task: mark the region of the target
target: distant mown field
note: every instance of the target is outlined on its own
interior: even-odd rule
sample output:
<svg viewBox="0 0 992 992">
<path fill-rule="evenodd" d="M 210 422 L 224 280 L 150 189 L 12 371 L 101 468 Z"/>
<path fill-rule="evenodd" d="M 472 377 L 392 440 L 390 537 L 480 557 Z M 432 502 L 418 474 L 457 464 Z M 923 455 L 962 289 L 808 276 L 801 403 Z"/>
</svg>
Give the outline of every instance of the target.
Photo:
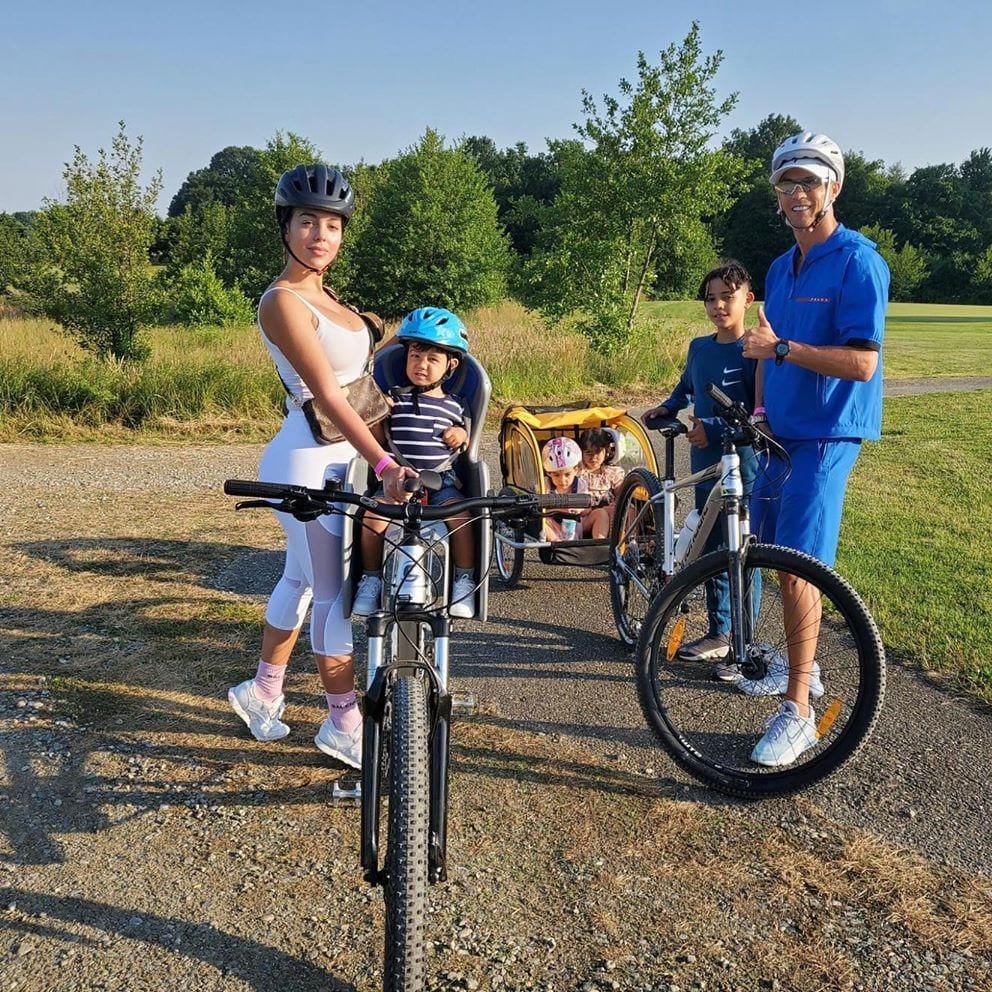
<svg viewBox="0 0 992 992">
<path fill-rule="evenodd" d="M 137 431 L 148 441 L 195 437 L 200 440 L 261 439 L 270 434 L 280 415 L 281 389 L 255 327 L 157 327 L 147 332 L 153 357 L 140 367 L 95 360 L 50 322 L 0 315 L 0 440 L 133 440 Z M 621 352 L 605 358 L 592 351 L 585 338 L 565 324 L 548 329 L 537 316 L 510 301 L 467 314 L 473 351 L 488 370 L 493 383 L 493 416 L 509 402 L 557 402 L 584 399 L 632 403 L 657 399 L 677 378 L 689 339 L 711 329 L 699 301 L 645 303 L 631 344 Z M 889 313 L 884 361 L 885 375 L 890 378 L 983 375 L 992 365 L 992 307 L 892 304 Z"/>
</svg>

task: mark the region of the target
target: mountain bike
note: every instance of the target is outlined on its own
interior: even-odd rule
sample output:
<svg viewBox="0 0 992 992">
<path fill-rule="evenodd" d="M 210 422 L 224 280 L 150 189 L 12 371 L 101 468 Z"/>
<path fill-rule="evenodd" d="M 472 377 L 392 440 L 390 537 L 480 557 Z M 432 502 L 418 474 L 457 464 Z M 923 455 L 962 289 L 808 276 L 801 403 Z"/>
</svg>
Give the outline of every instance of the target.
<svg viewBox="0 0 992 992">
<path fill-rule="evenodd" d="M 777 795 L 803 788 L 827 776 L 861 749 L 877 722 L 884 694 L 885 656 L 879 631 L 865 604 L 846 580 L 820 561 L 792 549 L 759 543 L 750 535 L 737 445 L 748 442 L 787 471 L 787 455 L 779 444 L 750 424 L 747 411 L 711 384 L 708 391 L 726 424 L 721 461 L 681 480 L 674 479 L 674 439 L 687 430 L 678 420 L 660 420 L 650 425 L 666 438 L 665 479 L 661 482 L 640 469 L 629 473 L 618 495 L 611 545 L 611 596 L 618 628 L 627 644 L 635 637 L 636 682 L 640 705 L 650 728 L 675 761 L 693 776 L 719 790 L 742 798 Z M 751 748 L 778 703 L 792 671 L 807 686 L 816 721 L 816 742 L 790 765 L 769 768 L 751 762 Z M 703 662 L 683 648 L 712 634 L 713 582 L 728 589 L 730 627 L 724 656 Z M 717 480 L 693 528 L 691 521 L 675 536 L 676 491 L 710 479 Z M 710 532 L 722 520 L 724 549 L 700 556 Z M 781 593 L 786 582 L 803 591 L 801 607 L 789 607 Z"/>
<path fill-rule="evenodd" d="M 424 489 L 436 491 L 442 484 L 436 472 L 422 472 L 417 480 L 408 480 L 413 499 L 400 505 L 335 488 L 315 490 L 297 486 L 234 480 L 227 481 L 223 489 L 230 495 L 255 498 L 237 507 L 264 507 L 310 520 L 321 514 L 342 513 L 347 505 L 364 508 L 396 523 L 396 531 L 387 531 L 383 576 L 382 609 L 366 617 L 368 648 L 367 683 L 362 703 L 364 721 L 361 781 L 361 863 L 366 881 L 382 886 L 386 910 L 384 989 L 388 992 L 420 992 L 426 982 L 426 928 L 429 885 L 446 879 L 449 746 L 452 695 L 449 690 L 449 641 L 452 626 L 448 616 L 449 562 L 445 519 L 468 510 L 520 526 L 544 511 L 589 507 L 589 494 L 543 495 L 515 491 L 428 507 L 418 499 Z M 380 865 L 379 846 L 381 798 L 387 798 L 386 854 Z"/>
</svg>

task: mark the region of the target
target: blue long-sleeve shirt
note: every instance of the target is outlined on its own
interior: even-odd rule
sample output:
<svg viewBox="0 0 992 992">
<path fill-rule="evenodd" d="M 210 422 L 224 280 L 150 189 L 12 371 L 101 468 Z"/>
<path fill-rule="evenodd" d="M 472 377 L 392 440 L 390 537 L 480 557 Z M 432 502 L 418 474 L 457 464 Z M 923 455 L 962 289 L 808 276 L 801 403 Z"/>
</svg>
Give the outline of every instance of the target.
<svg viewBox="0 0 992 992">
<path fill-rule="evenodd" d="M 692 471 L 699 471 L 716 462 L 722 454 L 721 441 L 726 422 L 714 413 L 713 403 L 705 387 L 712 382 L 732 399 L 741 401 L 749 412 L 754 408 L 757 360 L 743 358 L 743 338 L 727 343 L 718 342 L 715 333 L 695 338 L 689 344 L 686 366 L 670 397 L 661 403 L 673 416 L 691 403 L 694 407 L 694 415 L 702 421 L 709 444 L 706 448 L 691 447 L 690 455 Z"/>
</svg>

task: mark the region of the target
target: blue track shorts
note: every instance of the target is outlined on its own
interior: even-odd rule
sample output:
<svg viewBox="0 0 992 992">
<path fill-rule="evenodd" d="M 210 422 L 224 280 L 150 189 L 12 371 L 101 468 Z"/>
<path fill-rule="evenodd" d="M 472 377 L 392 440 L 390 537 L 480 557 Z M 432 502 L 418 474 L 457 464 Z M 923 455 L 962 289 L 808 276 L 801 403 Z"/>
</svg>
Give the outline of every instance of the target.
<svg viewBox="0 0 992 992">
<path fill-rule="evenodd" d="M 784 480 L 786 468 L 779 459 L 763 457 L 751 500 L 751 517 L 752 531 L 762 543 L 778 544 L 807 553 L 832 566 L 835 561 L 848 478 L 861 450 L 861 443 L 858 439 L 796 440 L 777 439 L 791 456 L 791 474 Z"/>
</svg>

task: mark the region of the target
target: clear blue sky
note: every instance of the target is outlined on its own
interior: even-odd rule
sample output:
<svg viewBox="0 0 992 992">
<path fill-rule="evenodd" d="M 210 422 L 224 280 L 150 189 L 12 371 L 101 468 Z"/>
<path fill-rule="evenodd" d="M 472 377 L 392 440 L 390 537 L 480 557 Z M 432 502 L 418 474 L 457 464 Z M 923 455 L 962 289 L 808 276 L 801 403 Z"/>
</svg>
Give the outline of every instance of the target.
<svg viewBox="0 0 992 992">
<path fill-rule="evenodd" d="M 960 162 L 976 147 L 992 144 L 992 5 L 970 1 L 954 5 L 908 0 L 682 2 L 678 0 L 537 0 L 398 2 L 390 0 L 308 3 L 214 0 L 177 0 L 159 4 L 114 0 L 10 0 L 0 27 L 0 210 L 26 210 L 62 193 L 62 166 L 78 143 L 91 155 L 108 144 L 122 118 L 131 135 L 144 135 L 146 166 L 164 170 L 163 210 L 186 176 L 226 145 L 262 145 L 277 130 L 293 130 L 310 138 L 331 162 L 379 161 L 413 144 L 428 125 L 452 139 L 471 134 L 489 135 L 501 147 L 520 141 L 540 152 L 546 138 L 569 137 L 580 114 L 580 90 L 614 93 L 620 77 L 634 78 L 637 49 L 652 57 L 667 44 L 683 39 L 694 17 L 700 21 L 705 52 L 723 49 L 725 59 L 716 83 L 720 96 L 738 90 L 740 102 L 723 129 L 752 127 L 770 113 L 791 114 L 806 127 L 827 132 L 843 146 L 909 168 L 937 162 Z"/>
</svg>

